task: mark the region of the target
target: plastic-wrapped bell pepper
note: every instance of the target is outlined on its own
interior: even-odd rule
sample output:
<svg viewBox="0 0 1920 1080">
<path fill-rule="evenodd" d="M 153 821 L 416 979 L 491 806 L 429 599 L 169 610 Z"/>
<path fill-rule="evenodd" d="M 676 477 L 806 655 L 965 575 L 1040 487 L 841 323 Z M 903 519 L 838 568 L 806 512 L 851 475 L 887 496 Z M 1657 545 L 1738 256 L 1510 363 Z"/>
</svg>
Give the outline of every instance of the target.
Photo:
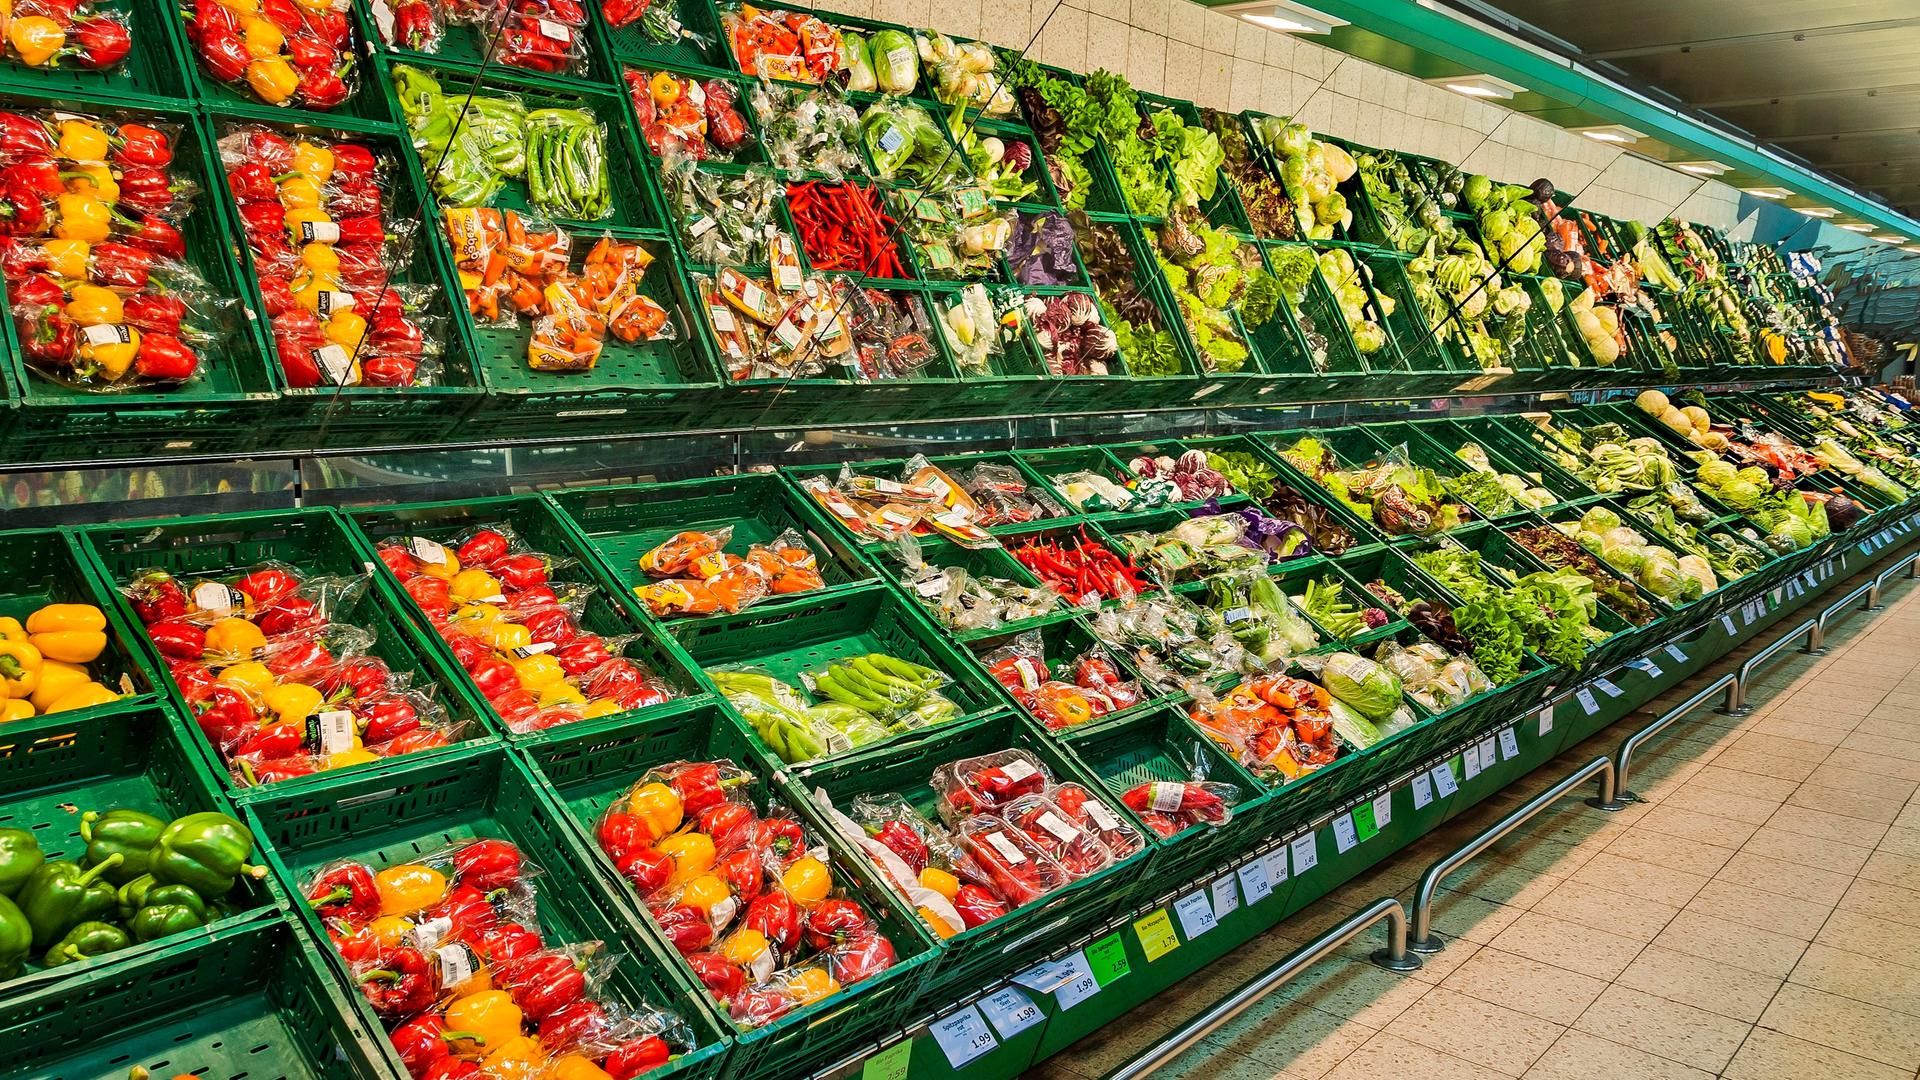
<svg viewBox="0 0 1920 1080">
<path fill-rule="evenodd" d="M 106 878 L 117 886 L 125 884 L 148 873 L 152 850 L 166 826 L 166 822 L 152 815 L 132 809 L 120 808 L 101 813 L 89 811 L 82 815 L 80 831 L 86 846 L 84 861 L 87 866 L 101 865 L 116 853 L 122 860 L 106 873 Z"/>
<path fill-rule="evenodd" d="M 317 877 L 308 887 L 305 894 L 309 903 L 321 919 L 344 918 L 354 921 L 370 919 L 380 914 L 381 905 L 372 870 L 362 863 L 349 862 L 334 867 Z"/>
<path fill-rule="evenodd" d="M 265 867 L 249 865 L 246 861 L 252 854 L 255 840 L 250 830 L 229 815 L 217 812 L 200 812 L 179 818 L 169 824 L 155 843 L 152 855 L 152 873 L 159 882 L 189 885 L 209 900 L 226 895 L 241 877 L 264 878 L 268 872 Z"/>
<path fill-rule="evenodd" d="M 512 884 L 520 879 L 524 861 L 519 849 L 510 842 L 496 839 L 483 839 L 467 844 L 455 853 L 453 860 L 459 882 L 486 893 Z"/>
</svg>

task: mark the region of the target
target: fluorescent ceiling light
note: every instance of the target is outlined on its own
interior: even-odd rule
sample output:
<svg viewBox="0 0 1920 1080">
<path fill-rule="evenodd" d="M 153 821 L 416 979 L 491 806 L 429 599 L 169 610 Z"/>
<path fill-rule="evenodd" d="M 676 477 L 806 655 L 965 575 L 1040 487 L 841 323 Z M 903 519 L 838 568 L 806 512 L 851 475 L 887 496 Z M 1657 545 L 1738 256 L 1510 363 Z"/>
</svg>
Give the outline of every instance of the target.
<svg viewBox="0 0 1920 1080">
<path fill-rule="evenodd" d="M 1279 0 L 1265 0 L 1259 3 L 1233 5 L 1223 9 L 1248 22 L 1277 32 L 1321 35 L 1329 34 L 1337 27 L 1348 25 L 1348 21 L 1303 5 Z"/>
<path fill-rule="evenodd" d="M 1717 176 L 1729 172 L 1729 167 L 1713 161 L 1701 160 L 1675 163 L 1674 167 L 1682 171 L 1701 176 Z"/>
<path fill-rule="evenodd" d="M 1908 238 L 1896 235 L 1875 235 L 1870 238 L 1883 243 L 1898 244 L 1903 242 Z"/>
<path fill-rule="evenodd" d="M 1753 187 L 1741 189 L 1746 193 L 1760 198 L 1775 200 L 1781 200 L 1789 197 L 1794 193 L 1787 189 L 1778 187 Z"/>
<path fill-rule="evenodd" d="M 1428 83 L 1466 96 L 1491 100 L 1509 100 L 1526 88 L 1488 74 L 1471 74 L 1462 76 L 1427 79 Z"/>
<path fill-rule="evenodd" d="M 1596 126 L 1570 129 L 1579 134 L 1593 140 L 1609 144 L 1630 145 L 1645 137 L 1642 133 L 1620 125 L 1602 125 Z"/>
<path fill-rule="evenodd" d="M 1902 247 L 1902 250 L 1906 252 L 1920 254 L 1920 245 L 1909 244 Z"/>
<path fill-rule="evenodd" d="M 1872 233 L 1877 227 L 1869 224 L 1847 223 L 1838 224 L 1838 228 L 1849 231 L 1859 233 Z"/>
<path fill-rule="evenodd" d="M 1838 211 L 1828 207 L 1818 206 L 1810 207 L 1793 207 L 1799 214 L 1818 219 L 1825 219 L 1837 216 Z"/>
</svg>

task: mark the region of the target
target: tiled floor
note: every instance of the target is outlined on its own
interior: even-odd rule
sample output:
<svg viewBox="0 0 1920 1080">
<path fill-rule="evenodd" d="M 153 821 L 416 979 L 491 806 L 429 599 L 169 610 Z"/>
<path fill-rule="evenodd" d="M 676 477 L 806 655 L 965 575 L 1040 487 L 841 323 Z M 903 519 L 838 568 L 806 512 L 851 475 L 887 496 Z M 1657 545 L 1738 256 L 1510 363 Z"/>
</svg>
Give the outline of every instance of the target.
<svg viewBox="0 0 1920 1080">
<path fill-rule="evenodd" d="M 1212 1080 L 1477 1080 L 1481 1078 L 1665 1080 L 1913 1080 L 1920 1068 L 1920 716 L 1920 592 L 1901 578 L 1882 612 L 1840 623 L 1823 658 L 1786 653 L 1748 694 L 1754 713 L 1736 721 L 1704 707 L 1654 741 L 1633 766 L 1632 786 L 1646 802 L 1608 816 L 1568 798 L 1482 855 L 1443 889 L 1434 920 L 1449 944 L 1408 978 L 1366 964 L 1376 933 L 1314 967 L 1158 1074 Z M 1613 750 L 1627 733 L 1689 694 L 1703 674 L 1545 768 L 1159 998 L 1028 1073 L 1029 1080 L 1094 1080 L 1265 967 L 1378 895 L 1409 899 L 1419 870 L 1582 762 Z"/>
</svg>

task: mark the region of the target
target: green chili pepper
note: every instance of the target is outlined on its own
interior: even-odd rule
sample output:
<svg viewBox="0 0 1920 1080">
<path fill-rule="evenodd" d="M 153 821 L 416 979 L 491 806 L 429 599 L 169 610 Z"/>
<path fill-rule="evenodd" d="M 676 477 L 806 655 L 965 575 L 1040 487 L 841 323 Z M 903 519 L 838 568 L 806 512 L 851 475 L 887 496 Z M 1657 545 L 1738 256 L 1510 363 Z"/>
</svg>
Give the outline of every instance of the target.
<svg viewBox="0 0 1920 1080">
<path fill-rule="evenodd" d="M 120 864 L 121 855 L 115 854 L 86 871 L 74 862 L 48 862 L 34 872 L 20 892 L 17 904 L 33 926 L 33 948 L 46 948 L 77 924 L 113 913 L 117 897 L 114 886 L 101 878 Z"/>
<path fill-rule="evenodd" d="M 254 837 L 247 828 L 231 816 L 216 812 L 201 812 L 176 819 L 163 830 L 152 851 L 151 872 L 158 883 L 188 885 L 205 898 L 217 898 L 231 891 L 239 876 L 258 878 L 266 876 L 266 868 L 246 864 L 254 849 Z"/>
<path fill-rule="evenodd" d="M 125 931 L 109 923 L 86 921 L 75 926 L 56 943 L 51 946 L 42 957 L 43 966 L 50 968 L 90 959 L 129 947 L 134 943 Z"/>
<path fill-rule="evenodd" d="M 88 866 L 99 865 L 116 852 L 122 856 L 120 864 L 106 874 L 108 880 L 119 886 L 147 873 L 152 848 L 167 823 L 155 816 L 131 809 L 115 809 L 104 813 L 89 812 L 82 815 L 80 832 L 87 845 L 84 863 Z"/>
<path fill-rule="evenodd" d="M 12 898 L 17 895 L 28 879 L 46 860 L 34 836 L 25 829 L 6 828 L 0 830 L 0 896 Z"/>
<path fill-rule="evenodd" d="M 18 975 L 25 960 L 31 950 L 33 933 L 29 920 L 13 901 L 4 896 L 0 896 L 0 980 L 10 979 Z"/>
</svg>

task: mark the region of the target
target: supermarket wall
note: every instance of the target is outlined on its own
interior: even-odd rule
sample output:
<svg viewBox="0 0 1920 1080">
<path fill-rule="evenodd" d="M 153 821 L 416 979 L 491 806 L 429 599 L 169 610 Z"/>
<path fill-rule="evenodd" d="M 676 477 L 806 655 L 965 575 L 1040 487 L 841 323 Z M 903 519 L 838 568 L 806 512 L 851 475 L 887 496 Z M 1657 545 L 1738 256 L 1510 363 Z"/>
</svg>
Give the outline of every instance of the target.
<svg viewBox="0 0 1920 1080">
<path fill-rule="evenodd" d="M 1269 31 L 1185 0 L 1063 0 L 1056 11 L 1053 0 L 822 0 L 819 6 L 854 15 L 934 28 L 1018 49 L 1040 32 L 1032 53 L 1041 61 L 1084 72 L 1104 67 L 1124 75 L 1139 89 L 1193 100 L 1205 106 L 1297 116 L 1318 131 L 1372 145 L 1461 162 L 1466 169 L 1516 183 L 1549 176 L 1566 192 L 1582 191 L 1580 206 L 1605 214 L 1653 223 L 1671 214 L 1727 230 L 1735 225 L 1740 195 L 1729 186 L 1670 169 L 1498 106 L 1476 101 L 1290 35 Z"/>
</svg>

